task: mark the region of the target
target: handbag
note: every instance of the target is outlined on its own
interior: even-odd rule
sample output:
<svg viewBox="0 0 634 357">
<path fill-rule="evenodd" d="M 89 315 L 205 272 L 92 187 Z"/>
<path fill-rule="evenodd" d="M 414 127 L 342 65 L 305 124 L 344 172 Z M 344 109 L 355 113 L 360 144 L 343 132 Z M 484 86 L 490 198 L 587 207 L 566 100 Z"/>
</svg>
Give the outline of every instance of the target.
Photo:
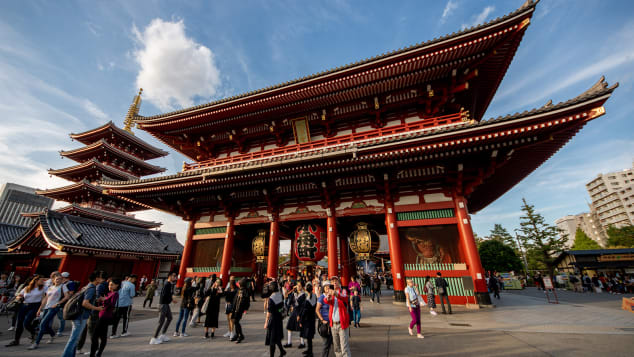
<svg viewBox="0 0 634 357">
<path fill-rule="evenodd" d="M 327 323 L 323 323 L 320 319 L 319 321 L 318 328 L 318 332 L 321 337 L 326 338 L 330 335 L 330 327 Z"/>
<path fill-rule="evenodd" d="M 6 310 L 14 312 L 19 310 L 22 305 L 22 301 L 21 301 L 17 299 L 12 299 L 6 306 Z"/>
<path fill-rule="evenodd" d="M 200 310 L 201 315 L 202 314 L 206 314 L 209 305 L 210 297 L 208 296 L 205 300 Z"/>
</svg>

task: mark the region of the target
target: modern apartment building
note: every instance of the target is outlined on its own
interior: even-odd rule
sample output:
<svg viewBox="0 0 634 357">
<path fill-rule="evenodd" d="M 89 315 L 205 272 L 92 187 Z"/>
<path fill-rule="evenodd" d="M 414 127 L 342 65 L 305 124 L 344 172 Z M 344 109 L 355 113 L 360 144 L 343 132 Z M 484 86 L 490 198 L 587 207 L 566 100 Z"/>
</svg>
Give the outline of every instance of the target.
<svg viewBox="0 0 634 357">
<path fill-rule="evenodd" d="M 617 172 L 613 172 L 606 174 L 600 174 L 586 185 L 587 190 L 592 200 L 592 206 L 595 210 L 601 225 L 605 231 L 610 226 L 621 227 L 630 225 L 634 225 L 634 164 L 633 167 Z"/>
<path fill-rule="evenodd" d="M 565 247 L 570 248 L 573 246 L 577 228 L 580 228 L 590 238 L 603 247 L 607 246 L 607 236 L 602 226 L 600 225 L 598 217 L 597 217 L 591 206 L 591 211 L 582 213 L 575 215 L 568 215 L 556 220 L 555 224 L 562 230 L 561 234 L 562 238 L 566 237 Z"/>
</svg>

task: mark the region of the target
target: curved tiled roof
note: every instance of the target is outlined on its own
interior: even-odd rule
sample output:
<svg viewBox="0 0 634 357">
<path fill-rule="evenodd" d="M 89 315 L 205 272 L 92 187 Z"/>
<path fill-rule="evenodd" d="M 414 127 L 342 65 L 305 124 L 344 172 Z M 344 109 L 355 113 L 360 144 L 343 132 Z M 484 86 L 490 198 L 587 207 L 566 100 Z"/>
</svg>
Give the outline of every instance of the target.
<svg viewBox="0 0 634 357">
<path fill-rule="evenodd" d="M 438 43 L 456 38 L 502 22 L 519 14 L 525 11 L 534 9 L 539 0 L 527 0 L 521 7 L 513 12 L 483 24 L 482 24 L 427 41 L 365 59 L 310 75 L 275 85 L 237 95 L 192 107 L 161 114 L 147 117 L 137 116 L 135 121 L 141 124 L 146 122 L 196 110 L 211 107 L 236 100 L 294 85 L 347 70 L 374 62 L 377 62 L 415 50 L 430 46 Z"/>
<path fill-rule="evenodd" d="M 6 244 L 14 240 L 19 237 L 27 231 L 30 227 L 25 227 L 13 225 L 8 224 L 0 223 L 0 251 L 6 250 Z"/>
<path fill-rule="evenodd" d="M 125 215 L 87 207 L 81 206 L 75 203 L 56 210 L 57 212 L 68 213 L 75 211 L 79 212 L 83 215 L 93 218 L 102 219 L 119 223 L 131 225 L 138 227 L 149 228 L 155 228 L 160 226 L 163 224 L 159 222 L 146 221 Z"/>
<path fill-rule="evenodd" d="M 184 247 L 178 242 L 174 233 L 168 233 L 139 228 L 116 223 L 99 221 L 52 211 L 47 211 L 38 216 L 38 221 L 47 240 L 65 250 L 92 250 L 117 253 L 162 255 L 171 256 L 180 255 Z M 28 239 L 29 231 L 8 245 L 10 249 L 14 249 Z"/>
</svg>

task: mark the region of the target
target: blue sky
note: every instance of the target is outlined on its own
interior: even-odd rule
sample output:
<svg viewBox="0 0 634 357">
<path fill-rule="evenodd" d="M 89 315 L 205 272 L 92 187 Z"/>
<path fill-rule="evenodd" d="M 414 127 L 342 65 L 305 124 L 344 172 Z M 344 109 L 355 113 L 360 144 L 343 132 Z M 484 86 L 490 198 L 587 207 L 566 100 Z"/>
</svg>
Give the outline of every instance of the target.
<svg viewBox="0 0 634 357">
<path fill-rule="evenodd" d="M 437 37 L 504 15 L 520 7 L 523 0 L 489 1 L 335 1 L 63 1 L 0 2 L 0 183 L 9 181 L 41 188 L 57 187 L 68 182 L 47 176 L 46 169 L 70 166 L 73 162 L 59 158 L 58 152 L 79 146 L 68 138 L 68 132 L 80 132 L 112 120 L 120 124 L 139 86 L 145 87 L 141 115 L 150 115 L 214 100 L 286 81 Z M 536 108 L 551 99 L 555 102 L 567 100 L 587 89 L 604 74 L 609 83 L 620 82 L 620 86 L 606 106 L 607 115 L 587 125 L 568 145 L 505 195 L 473 217 L 474 230 L 485 236 L 495 223 L 503 223 L 510 231 L 517 226 L 522 196 L 526 198 L 551 222 L 564 215 L 587 211 L 588 196 L 583 185 L 599 173 L 629 168 L 634 158 L 634 125 L 632 111 L 634 60 L 634 3 L 627 1 L 556 1 L 542 1 L 485 118 Z M 166 222 L 163 230 L 176 231 L 182 240 L 186 226 L 175 217 L 147 211 L 139 216 Z M 184 158 L 172 150 L 170 156 L 152 162 L 169 168 L 167 174 L 178 172 Z M 136 134 L 156 145 L 163 146 L 143 132 Z"/>
</svg>

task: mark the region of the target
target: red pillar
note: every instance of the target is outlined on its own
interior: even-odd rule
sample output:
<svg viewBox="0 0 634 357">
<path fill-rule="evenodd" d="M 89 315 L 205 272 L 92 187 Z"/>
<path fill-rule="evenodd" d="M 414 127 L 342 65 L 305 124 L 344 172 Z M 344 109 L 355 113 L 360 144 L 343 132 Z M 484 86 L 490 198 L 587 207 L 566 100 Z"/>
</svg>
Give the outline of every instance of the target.
<svg viewBox="0 0 634 357">
<path fill-rule="evenodd" d="M 329 208 L 327 219 L 327 238 L 328 272 L 328 277 L 338 276 L 338 268 L 337 245 L 337 235 L 336 218 L 333 210 Z"/>
<path fill-rule="evenodd" d="M 350 267 L 349 251 L 346 237 L 340 237 L 339 241 L 340 247 L 341 276 L 341 281 L 343 286 L 347 286 L 350 281 L 350 274 L 349 265 Z"/>
<path fill-rule="evenodd" d="M 460 237 L 460 244 L 462 245 L 469 271 L 474 283 L 476 295 L 481 303 L 490 303 L 490 298 L 487 292 L 487 288 L 485 280 L 485 276 L 475 241 L 467 209 L 467 202 L 465 198 L 455 193 L 454 200 L 458 229 Z"/>
<path fill-rule="evenodd" d="M 222 259 L 221 265 L 220 278 L 224 282 L 228 281 L 231 265 L 234 243 L 234 221 L 233 217 L 229 217 L 229 222 L 228 220 L 227 226 Z"/>
<path fill-rule="evenodd" d="M 66 253 L 62 259 L 59 266 L 57 270 L 61 273 L 67 271 L 69 256 L 70 253 Z"/>
<path fill-rule="evenodd" d="M 297 278 L 298 276 L 298 259 L 296 253 L 296 240 L 295 238 L 291 238 L 291 244 L 289 268 L 289 273 L 293 278 Z"/>
<path fill-rule="evenodd" d="M 183 251 L 181 259 L 181 263 L 178 276 L 177 287 L 181 287 L 183 286 L 188 266 L 190 266 L 193 249 L 193 237 L 195 230 L 194 226 L 196 220 L 189 221 L 189 226 Z"/>
<path fill-rule="evenodd" d="M 270 225 L 270 230 L 269 245 L 267 267 L 267 277 L 278 278 L 279 248 L 279 223 L 277 219 L 278 218 L 274 218 Z M 292 251 L 291 254 L 295 254 Z"/>
<path fill-rule="evenodd" d="M 391 264 L 391 270 L 393 278 L 394 299 L 398 301 L 405 301 L 404 291 L 405 287 L 405 280 L 403 264 L 401 253 L 400 240 L 397 225 L 397 220 L 394 208 L 394 204 L 389 189 L 389 184 L 386 177 L 385 188 L 385 198 L 384 202 L 385 216 Z"/>
</svg>

